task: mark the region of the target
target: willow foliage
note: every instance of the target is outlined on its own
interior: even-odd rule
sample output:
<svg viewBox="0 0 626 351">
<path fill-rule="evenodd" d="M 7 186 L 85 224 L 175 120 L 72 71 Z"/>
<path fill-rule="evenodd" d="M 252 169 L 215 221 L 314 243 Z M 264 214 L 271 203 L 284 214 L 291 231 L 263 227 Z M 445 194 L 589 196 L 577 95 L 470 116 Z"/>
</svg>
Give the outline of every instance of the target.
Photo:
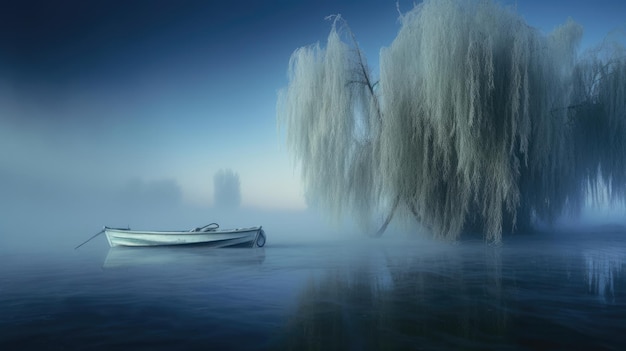
<svg viewBox="0 0 626 351">
<path fill-rule="evenodd" d="M 378 201 L 380 177 L 377 173 L 379 168 L 371 132 L 379 115 L 368 72 L 358 49 L 342 42 L 335 23 L 341 23 L 341 18 L 336 17 L 324 50 L 318 45 L 300 48 L 293 53 L 289 66 L 290 85 L 279 94 L 278 104 L 279 118 L 287 130 L 287 145 L 300 163 L 303 180 L 306 185 L 308 202 L 324 206 L 337 220 L 347 211 L 364 219 L 370 218 Z"/>
<path fill-rule="evenodd" d="M 583 29 L 571 20 L 547 35 L 529 26 L 516 14 L 490 1 L 427 0 L 401 17 L 401 28 L 390 46 L 380 51 L 380 81 L 375 90 L 361 52 L 345 26 L 338 29 L 336 20 L 324 50 L 319 45 L 297 49 L 290 61 L 290 84 L 280 95 L 277 109 L 279 121 L 286 127 L 288 146 L 302 168 L 304 184 L 310 199 L 338 217 L 348 211 L 356 213 L 361 222 L 366 222 L 381 211 L 405 213 L 404 220 L 416 220 L 438 237 L 454 241 L 463 230 L 478 230 L 490 241 L 500 242 L 502 233 L 528 227 L 534 217 L 551 222 L 566 209 L 578 209 L 595 180 L 600 176 L 616 199 L 626 196 L 626 115 L 626 72 L 623 58 L 577 60 L 576 51 Z M 342 42 L 341 33 L 349 39 Z M 594 133 L 585 133 L 592 126 Z"/>
</svg>

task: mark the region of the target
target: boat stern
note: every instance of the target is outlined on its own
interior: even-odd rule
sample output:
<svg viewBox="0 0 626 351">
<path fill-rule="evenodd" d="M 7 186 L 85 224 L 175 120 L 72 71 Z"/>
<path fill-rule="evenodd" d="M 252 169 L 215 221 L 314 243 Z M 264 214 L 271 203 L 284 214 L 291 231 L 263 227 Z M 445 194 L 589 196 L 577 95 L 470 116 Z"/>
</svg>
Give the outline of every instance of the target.
<svg viewBox="0 0 626 351">
<path fill-rule="evenodd" d="M 254 247 L 259 247 L 259 248 L 264 246 L 266 242 L 266 235 L 262 227 L 260 227 L 257 233 L 255 240 Z"/>
</svg>

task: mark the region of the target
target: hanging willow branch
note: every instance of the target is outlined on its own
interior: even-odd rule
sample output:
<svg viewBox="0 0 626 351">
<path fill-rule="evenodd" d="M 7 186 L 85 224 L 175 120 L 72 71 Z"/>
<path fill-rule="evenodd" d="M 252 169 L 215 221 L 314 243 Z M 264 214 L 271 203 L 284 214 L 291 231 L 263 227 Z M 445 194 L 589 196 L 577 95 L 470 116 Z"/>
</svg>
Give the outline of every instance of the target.
<svg viewBox="0 0 626 351">
<path fill-rule="evenodd" d="M 534 217 L 550 222 L 567 210 L 579 207 L 592 182 L 600 176 L 615 197 L 626 197 L 626 63 L 618 57 L 610 63 L 600 61 L 576 62 L 576 51 L 583 29 L 571 20 L 546 35 L 526 24 L 520 16 L 490 1 L 426 0 L 401 17 L 402 26 L 396 38 L 380 55 L 380 81 L 375 84 L 354 35 L 339 16 L 335 17 L 325 48 L 316 45 L 295 50 L 290 60 L 289 85 L 279 93 L 277 109 L 279 123 L 286 128 L 287 144 L 302 171 L 307 200 L 338 219 L 347 214 L 355 216 L 359 223 L 368 223 L 380 213 L 386 213 L 385 221 L 374 236 L 381 236 L 401 208 L 439 239 L 455 240 L 464 229 L 481 230 L 488 241 L 500 242 L 503 232 L 528 227 Z M 349 32 L 349 44 L 341 40 L 340 30 Z"/>
</svg>

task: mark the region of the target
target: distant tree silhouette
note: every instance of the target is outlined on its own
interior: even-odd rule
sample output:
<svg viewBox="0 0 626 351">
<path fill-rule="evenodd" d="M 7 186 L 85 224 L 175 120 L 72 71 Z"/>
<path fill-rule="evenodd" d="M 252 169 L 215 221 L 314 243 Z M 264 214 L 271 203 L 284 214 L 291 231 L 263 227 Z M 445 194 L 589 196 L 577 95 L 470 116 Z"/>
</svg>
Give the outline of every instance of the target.
<svg viewBox="0 0 626 351">
<path fill-rule="evenodd" d="M 214 200 L 215 206 L 223 208 L 235 208 L 240 206 L 241 200 L 240 182 L 239 175 L 230 169 L 222 169 L 217 171 L 214 177 Z"/>
</svg>

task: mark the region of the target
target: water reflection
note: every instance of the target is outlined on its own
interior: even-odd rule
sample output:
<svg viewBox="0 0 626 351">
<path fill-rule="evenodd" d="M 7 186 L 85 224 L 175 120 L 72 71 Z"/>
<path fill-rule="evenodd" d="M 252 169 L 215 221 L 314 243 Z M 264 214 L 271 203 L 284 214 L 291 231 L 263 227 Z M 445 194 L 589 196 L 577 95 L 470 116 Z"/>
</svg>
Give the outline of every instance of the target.
<svg viewBox="0 0 626 351">
<path fill-rule="evenodd" d="M 310 277 L 298 296 L 297 305 L 285 326 L 285 347 L 289 349 L 413 349 L 417 348 L 490 349 L 509 348 L 513 345 L 532 348 L 538 343 L 550 348 L 568 348 L 593 345 L 597 337 L 608 346 L 620 337 L 615 332 L 615 316 L 626 314 L 626 278 L 623 267 L 625 255 L 623 250 L 590 250 L 583 247 L 557 246 L 544 242 L 496 247 L 467 243 L 454 246 L 436 246 L 419 250 L 414 247 L 373 250 L 361 255 L 354 255 L 352 262 L 328 268 L 324 273 Z M 599 300 L 593 296 L 611 297 L 610 301 Z"/>
<path fill-rule="evenodd" d="M 319 277 L 312 277 L 300 294 L 297 309 L 286 327 L 288 336 L 287 345 L 289 349 L 323 349 L 330 345 L 337 349 L 405 349 L 414 347 L 419 339 L 437 340 L 445 344 L 449 338 L 464 339 L 467 347 L 476 339 L 497 341 L 506 329 L 506 307 L 502 295 L 502 281 L 501 248 L 484 246 L 467 249 L 455 247 L 434 248 L 419 255 L 407 250 L 384 250 L 378 255 L 365 255 L 351 265 L 342 268 L 329 270 Z M 453 342 L 449 345 L 459 345 Z"/>
<path fill-rule="evenodd" d="M 611 303 L 615 303 L 616 293 L 616 284 L 618 284 L 621 277 L 623 281 L 624 269 L 624 265 L 626 261 L 626 249 L 618 247 L 611 247 L 611 248 L 588 250 L 583 251 L 583 255 L 586 265 L 586 279 L 588 283 L 589 291 L 601 298 L 604 302 Z"/>
<path fill-rule="evenodd" d="M 211 267 L 229 265 L 255 265 L 262 264 L 265 259 L 265 250 L 262 248 L 251 248 L 240 249 L 236 248 L 226 249 L 218 249 L 202 247 L 150 247 L 142 248 L 120 247 L 115 247 L 109 249 L 102 267 L 106 269 L 125 267 L 154 266 L 170 265 L 185 266 Z"/>
<path fill-rule="evenodd" d="M 135 342 L 139 349 L 170 349 L 175 345 L 184 349 L 267 349 L 271 350 L 394 349 L 622 349 L 615 345 L 623 345 L 623 321 L 626 311 L 625 237 L 606 238 L 598 235 L 584 241 L 542 237 L 507 241 L 503 246 L 491 247 L 482 242 L 462 242 L 455 245 L 392 240 L 334 241 L 303 244 L 273 244 L 262 249 L 213 249 L 200 247 L 152 248 L 114 248 L 106 250 L 94 246 L 47 255 L 0 254 L 0 349 L 44 349 L 51 344 L 65 345 L 68 349 L 115 349 L 119 343 Z"/>
</svg>

